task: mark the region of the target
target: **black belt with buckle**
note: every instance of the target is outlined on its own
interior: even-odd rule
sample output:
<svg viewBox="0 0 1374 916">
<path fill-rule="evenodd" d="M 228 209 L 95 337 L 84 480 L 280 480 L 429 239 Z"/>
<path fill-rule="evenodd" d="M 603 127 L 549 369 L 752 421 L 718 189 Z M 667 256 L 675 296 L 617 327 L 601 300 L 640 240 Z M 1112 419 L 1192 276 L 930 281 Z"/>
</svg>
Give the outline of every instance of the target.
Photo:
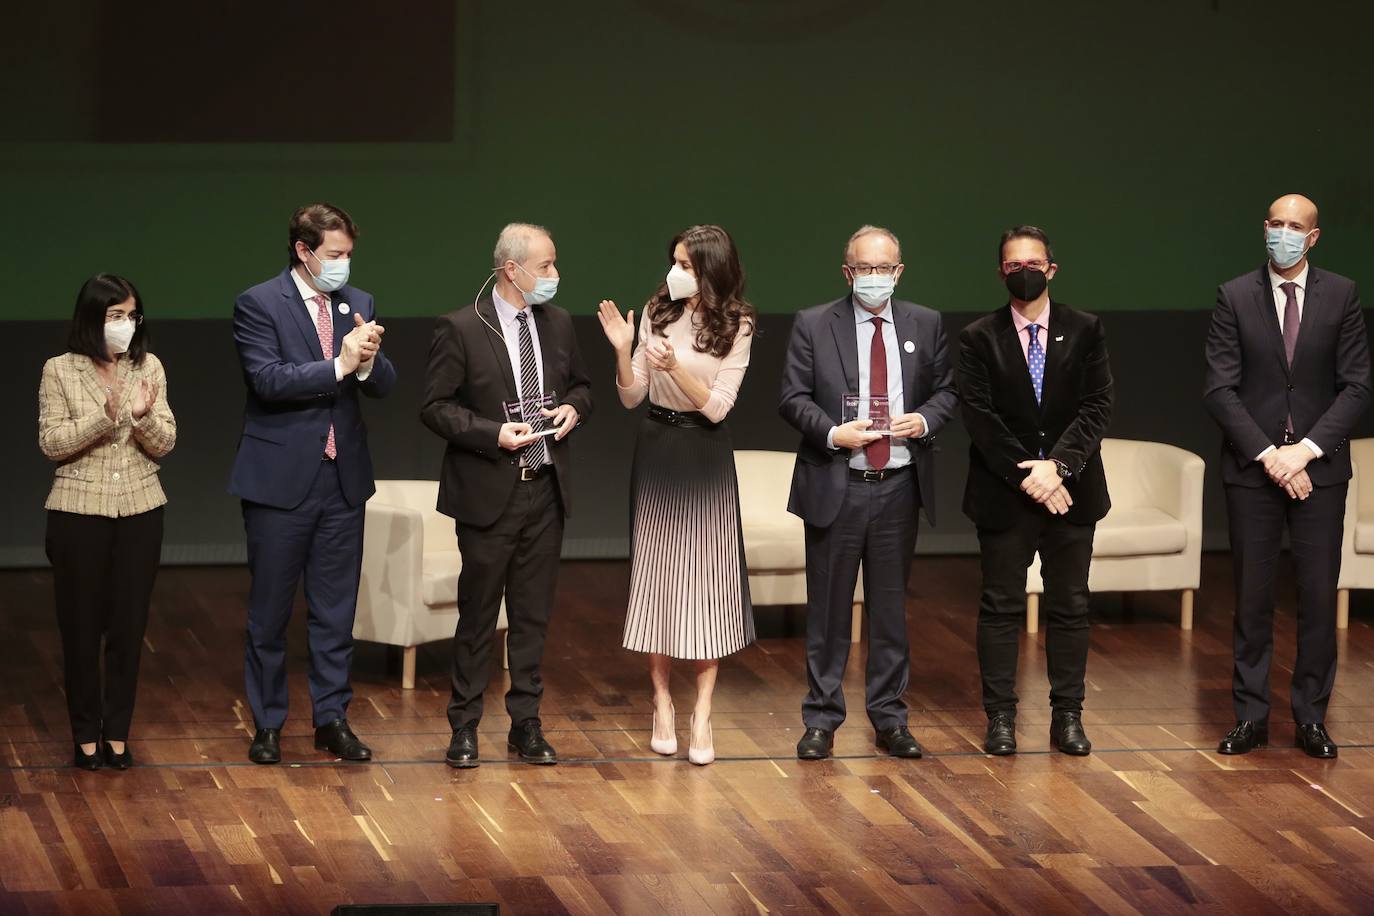
<svg viewBox="0 0 1374 916">
<path fill-rule="evenodd" d="M 1294 431 L 1287 429 L 1283 430 L 1283 445 L 1292 445 L 1301 442 L 1301 438 L 1296 435 Z"/>
<path fill-rule="evenodd" d="M 870 469 L 865 470 L 850 468 L 849 475 L 851 479 L 873 482 L 877 482 L 885 480 L 910 469 L 910 464 L 905 466 L 875 470 Z"/>
<path fill-rule="evenodd" d="M 551 466 L 550 464 L 546 463 L 534 468 L 526 466 L 519 466 L 520 475 L 519 479 L 523 482 L 534 481 L 545 475 Z"/>
<path fill-rule="evenodd" d="M 698 411 L 676 411 L 651 403 L 647 415 L 658 422 L 668 425 L 684 428 L 705 428 L 712 429 L 720 425 L 711 421 Z"/>
</svg>

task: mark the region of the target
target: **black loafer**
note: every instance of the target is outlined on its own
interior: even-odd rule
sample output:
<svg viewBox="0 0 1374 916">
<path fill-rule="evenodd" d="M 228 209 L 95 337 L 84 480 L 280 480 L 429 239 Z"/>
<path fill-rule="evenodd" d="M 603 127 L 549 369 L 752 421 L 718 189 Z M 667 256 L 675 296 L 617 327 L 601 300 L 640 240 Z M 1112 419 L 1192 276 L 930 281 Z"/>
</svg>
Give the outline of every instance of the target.
<svg viewBox="0 0 1374 916">
<path fill-rule="evenodd" d="M 93 754 L 85 754 L 81 749 L 80 744 L 75 744 L 74 751 L 73 766 L 84 770 L 93 771 L 99 769 L 102 765 L 102 755 L 99 746 Z"/>
<path fill-rule="evenodd" d="M 115 753 L 109 742 L 102 742 L 102 747 L 105 767 L 124 771 L 133 765 L 133 758 L 127 742 L 125 742 L 125 750 L 120 753 Z"/>
<path fill-rule="evenodd" d="M 541 765 L 550 765 L 558 763 L 556 751 L 543 735 L 541 721 L 537 718 L 530 718 L 513 725 L 508 737 L 508 748 L 517 752 L 522 759 L 529 763 Z"/>
<path fill-rule="evenodd" d="M 445 760 L 448 766 L 456 768 L 473 768 L 479 766 L 478 741 L 475 726 L 464 726 L 454 730 Z"/>
<path fill-rule="evenodd" d="M 816 727 L 808 727 L 803 736 L 798 742 L 796 751 L 798 759 L 805 760 L 817 760 L 829 758 L 833 747 L 833 732 Z"/>
<path fill-rule="evenodd" d="M 1240 720 L 1221 740 L 1218 747 L 1218 753 L 1225 755 L 1238 755 L 1245 754 L 1258 747 L 1262 747 L 1268 745 L 1268 720 Z"/>
<path fill-rule="evenodd" d="M 337 758 L 349 761 L 366 761 L 371 759 L 372 752 L 350 729 L 346 719 L 340 718 L 315 729 L 315 749 L 326 750 Z"/>
<path fill-rule="evenodd" d="M 1090 754 L 1092 746 L 1082 726 L 1081 713 L 1076 711 L 1057 711 L 1053 713 L 1050 734 L 1050 741 L 1053 747 L 1065 754 L 1076 756 L 1085 756 Z"/>
<path fill-rule="evenodd" d="M 277 764 L 281 759 L 279 742 L 280 738 L 280 730 L 275 728 L 258 728 L 248 753 L 248 759 L 252 762 L 259 764 Z"/>
<path fill-rule="evenodd" d="M 1320 759 L 1332 759 L 1338 757 L 1338 748 L 1321 723 L 1299 723 L 1296 728 L 1295 744 L 1303 749 L 1309 756 Z"/>
<path fill-rule="evenodd" d="M 903 725 L 875 732 L 875 745 L 878 750 L 885 752 L 893 757 L 913 759 L 922 757 L 922 750 L 919 744 L 907 727 Z"/>
<path fill-rule="evenodd" d="M 1015 732 L 1015 716 L 1004 713 L 998 713 L 990 716 L 985 737 L 984 749 L 987 754 L 998 756 L 1004 756 L 1016 753 L 1017 747 Z"/>
</svg>

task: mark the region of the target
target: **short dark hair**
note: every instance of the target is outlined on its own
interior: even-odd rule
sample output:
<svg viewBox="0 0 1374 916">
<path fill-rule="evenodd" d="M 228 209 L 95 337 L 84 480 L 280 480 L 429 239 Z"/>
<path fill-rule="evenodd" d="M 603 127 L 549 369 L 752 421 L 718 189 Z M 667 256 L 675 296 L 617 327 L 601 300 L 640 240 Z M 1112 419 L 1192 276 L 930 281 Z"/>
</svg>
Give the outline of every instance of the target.
<svg viewBox="0 0 1374 916">
<path fill-rule="evenodd" d="M 136 288 L 128 279 L 113 274 L 101 273 L 85 281 L 78 295 L 67 338 L 67 347 L 70 352 L 87 356 L 97 362 L 111 361 L 105 336 L 106 315 L 109 308 L 132 298 L 138 323 L 126 354 L 135 365 L 141 365 L 147 352 L 148 334 L 141 297 Z"/>
<path fill-rule="evenodd" d="M 289 223 L 288 265 L 293 267 L 299 260 L 295 250 L 296 241 L 304 242 L 312 252 L 323 243 L 324 232 L 332 230 L 342 230 L 354 241 L 359 237 L 359 228 L 346 211 L 329 203 L 319 202 L 303 206 L 294 213 Z"/>
<path fill-rule="evenodd" d="M 1005 246 L 1009 241 L 1020 238 L 1029 238 L 1041 242 L 1045 248 L 1047 260 L 1054 263 L 1054 254 L 1048 235 L 1041 229 L 1035 226 L 1027 225 L 1020 225 L 1004 231 L 1001 237 L 998 250 L 998 262 L 999 268 L 1003 260 L 1003 253 Z"/>
</svg>

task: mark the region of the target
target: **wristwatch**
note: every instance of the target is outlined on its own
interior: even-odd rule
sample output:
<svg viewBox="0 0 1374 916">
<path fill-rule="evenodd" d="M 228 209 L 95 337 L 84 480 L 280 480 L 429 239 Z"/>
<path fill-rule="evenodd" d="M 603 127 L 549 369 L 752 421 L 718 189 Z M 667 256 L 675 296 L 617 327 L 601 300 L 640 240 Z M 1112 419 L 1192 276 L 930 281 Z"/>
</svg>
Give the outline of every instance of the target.
<svg viewBox="0 0 1374 916">
<path fill-rule="evenodd" d="M 1070 468 L 1063 462 L 1057 459 L 1049 459 L 1054 462 L 1059 476 L 1064 479 L 1069 479 L 1072 475 Z"/>
</svg>

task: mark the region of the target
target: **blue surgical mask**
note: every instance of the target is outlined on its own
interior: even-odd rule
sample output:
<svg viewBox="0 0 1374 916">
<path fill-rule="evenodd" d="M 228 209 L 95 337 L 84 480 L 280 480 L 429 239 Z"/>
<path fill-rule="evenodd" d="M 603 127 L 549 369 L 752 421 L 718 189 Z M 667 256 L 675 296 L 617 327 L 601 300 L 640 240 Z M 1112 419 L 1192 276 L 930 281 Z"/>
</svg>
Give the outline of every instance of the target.
<svg viewBox="0 0 1374 916">
<path fill-rule="evenodd" d="M 1286 269 L 1295 265 L 1302 259 L 1306 250 L 1306 241 L 1310 233 L 1302 233 L 1287 227 L 1271 227 L 1266 230 L 1266 246 L 1269 258 L 1278 269 Z"/>
<path fill-rule="evenodd" d="M 536 277 L 521 266 L 516 264 L 519 269 L 535 280 L 534 288 L 529 291 L 520 290 L 527 305 L 538 305 L 546 303 L 554 298 L 558 288 L 560 277 Z"/>
<path fill-rule="evenodd" d="M 853 292 L 855 297 L 862 306 L 869 309 L 877 309 L 882 307 L 891 297 L 895 289 L 896 279 L 894 275 L 885 275 L 874 274 L 867 276 L 855 276 L 853 280 Z"/>
<path fill-rule="evenodd" d="M 320 259 L 317 254 L 315 256 L 320 265 L 320 273 L 316 274 L 310 271 L 308 259 L 305 263 L 317 289 L 326 293 L 334 292 L 346 284 L 350 274 L 350 259 L 344 258 L 329 260 Z"/>
</svg>

